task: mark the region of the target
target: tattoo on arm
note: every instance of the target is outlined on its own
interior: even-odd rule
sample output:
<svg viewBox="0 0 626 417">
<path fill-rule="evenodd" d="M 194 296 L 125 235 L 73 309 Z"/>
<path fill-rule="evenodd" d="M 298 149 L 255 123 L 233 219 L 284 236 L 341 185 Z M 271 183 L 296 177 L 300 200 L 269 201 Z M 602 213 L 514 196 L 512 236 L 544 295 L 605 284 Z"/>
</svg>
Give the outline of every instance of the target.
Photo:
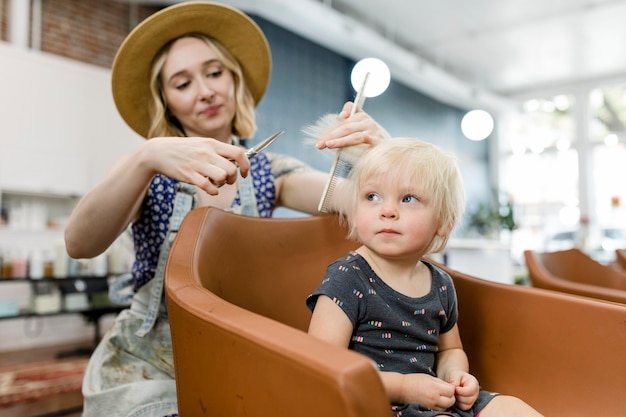
<svg viewBox="0 0 626 417">
<path fill-rule="evenodd" d="M 312 170 L 312 168 L 301 161 L 295 158 L 282 154 L 278 154 L 268 153 L 268 157 L 270 158 L 273 174 L 276 179 L 282 176 L 285 176 L 297 172 L 302 172 Z"/>
</svg>

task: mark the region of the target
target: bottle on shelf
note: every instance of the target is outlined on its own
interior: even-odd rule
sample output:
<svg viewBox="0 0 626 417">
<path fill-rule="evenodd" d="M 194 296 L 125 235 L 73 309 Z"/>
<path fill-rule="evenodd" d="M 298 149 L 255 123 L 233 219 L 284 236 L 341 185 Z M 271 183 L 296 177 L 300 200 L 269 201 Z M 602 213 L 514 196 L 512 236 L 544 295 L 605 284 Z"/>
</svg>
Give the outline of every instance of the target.
<svg viewBox="0 0 626 417">
<path fill-rule="evenodd" d="M 118 275 L 123 273 L 126 271 L 124 255 L 123 248 L 119 242 L 114 242 L 114 244 L 109 247 L 108 252 L 108 271 L 113 275 Z"/>
<path fill-rule="evenodd" d="M 4 251 L 2 255 L 3 260 L 2 261 L 2 266 L 0 276 L 4 279 L 8 279 L 12 278 L 12 257 L 10 252 L 8 251 Z"/>
<path fill-rule="evenodd" d="M 81 264 L 80 260 L 69 257 L 68 256 L 67 263 L 67 270 L 66 277 L 77 277 L 81 275 L 80 270 L 81 272 Z"/>
<path fill-rule="evenodd" d="M 54 270 L 55 256 L 54 250 L 48 250 L 45 252 L 44 263 L 44 277 L 47 278 L 53 278 L 54 274 Z"/>
<path fill-rule="evenodd" d="M 12 278 L 27 278 L 28 274 L 28 259 L 26 251 L 22 250 L 17 250 L 12 258 Z"/>
<path fill-rule="evenodd" d="M 4 249 L 3 251 L 1 247 L 0 250 L 0 279 L 3 279 L 4 277 L 4 260 L 5 256 Z"/>
<path fill-rule="evenodd" d="M 43 252 L 38 249 L 33 249 L 30 254 L 29 258 L 28 269 L 28 276 L 32 279 L 42 279 L 44 276 L 44 259 Z"/>
<path fill-rule="evenodd" d="M 95 257 L 91 260 L 91 267 L 93 275 L 99 277 L 106 276 L 108 272 L 108 257 L 106 252 L 105 252 Z"/>
<path fill-rule="evenodd" d="M 53 269 L 53 278 L 67 278 L 68 274 L 69 255 L 67 253 L 64 241 L 61 239 L 56 242 L 55 247 L 55 255 Z"/>
</svg>

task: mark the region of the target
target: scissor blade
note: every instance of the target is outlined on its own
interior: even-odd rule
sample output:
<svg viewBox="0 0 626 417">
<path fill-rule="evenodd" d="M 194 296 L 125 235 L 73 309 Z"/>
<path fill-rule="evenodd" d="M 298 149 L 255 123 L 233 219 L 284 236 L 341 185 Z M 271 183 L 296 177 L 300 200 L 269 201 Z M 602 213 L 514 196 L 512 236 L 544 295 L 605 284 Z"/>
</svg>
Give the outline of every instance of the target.
<svg viewBox="0 0 626 417">
<path fill-rule="evenodd" d="M 263 150 L 273 142 L 273 141 L 284 133 L 284 129 L 275 133 L 263 141 L 256 145 L 246 151 L 246 157 L 251 158 Z"/>
</svg>

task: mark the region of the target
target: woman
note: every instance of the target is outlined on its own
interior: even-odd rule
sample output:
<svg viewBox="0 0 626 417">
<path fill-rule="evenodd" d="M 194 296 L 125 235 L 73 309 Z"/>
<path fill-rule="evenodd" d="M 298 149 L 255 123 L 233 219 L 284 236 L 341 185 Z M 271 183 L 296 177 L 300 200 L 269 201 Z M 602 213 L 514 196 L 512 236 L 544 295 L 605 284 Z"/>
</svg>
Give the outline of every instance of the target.
<svg viewBox="0 0 626 417">
<path fill-rule="evenodd" d="M 145 20 L 130 33 L 118 51 L 112 70 L 112 86 L 116 107 L 129 126 L 149 140 L 117 164 L 106 178 L 82 198 L 69 219 L 65 233 L 68 253 L 74 258 L 92 257 L 104 252 L 131 223 L 136 254 L 132 270 L 133 300 L 130 308 L 120 314 L 93 354 L 83 384 L 85 416 L 155 416 L 176 415 L 176 398 L 169 326 L 163 300 L 163 272 L 170 244 L 183 217 L 191 207 L 212 206 L 248 215 L 269 217 L 275 207 L 282 206 L 315 215 L 328 175 L 314 170 L 296 159 L 281 155 L 261 153 L 249 161 L 238 141 L 254 136 L 256 128 L 254 110 L 265 91 L 270 75 L 270 54 L 266 39 L 256 24 L 244 14 L 225 5 L 203 2 L 191 2 L 168 7 Z M 348 117 L 352 104 L 347 102 L 340 114 L 341 122 L 317 141 L 317 148 L 336 148 L 364 143 L 376 143 L 384 138 L 385 131 L 363 112 Z"/>
</svg>

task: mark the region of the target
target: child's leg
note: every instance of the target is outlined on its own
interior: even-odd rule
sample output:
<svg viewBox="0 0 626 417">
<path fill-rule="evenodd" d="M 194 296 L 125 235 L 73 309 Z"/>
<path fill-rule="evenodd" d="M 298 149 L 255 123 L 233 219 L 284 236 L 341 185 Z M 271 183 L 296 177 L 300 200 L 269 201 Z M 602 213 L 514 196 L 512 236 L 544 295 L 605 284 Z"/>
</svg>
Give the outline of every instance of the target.
<svg viewBox="0 0 626 417">
<path fill-rule="evenodd" d="M 543 417 L 542 415 L 530 406 L 518 398 L 513 396 L 499 395 L 491 400 L 480 412 L 480 417 Z"/>
</svg>

